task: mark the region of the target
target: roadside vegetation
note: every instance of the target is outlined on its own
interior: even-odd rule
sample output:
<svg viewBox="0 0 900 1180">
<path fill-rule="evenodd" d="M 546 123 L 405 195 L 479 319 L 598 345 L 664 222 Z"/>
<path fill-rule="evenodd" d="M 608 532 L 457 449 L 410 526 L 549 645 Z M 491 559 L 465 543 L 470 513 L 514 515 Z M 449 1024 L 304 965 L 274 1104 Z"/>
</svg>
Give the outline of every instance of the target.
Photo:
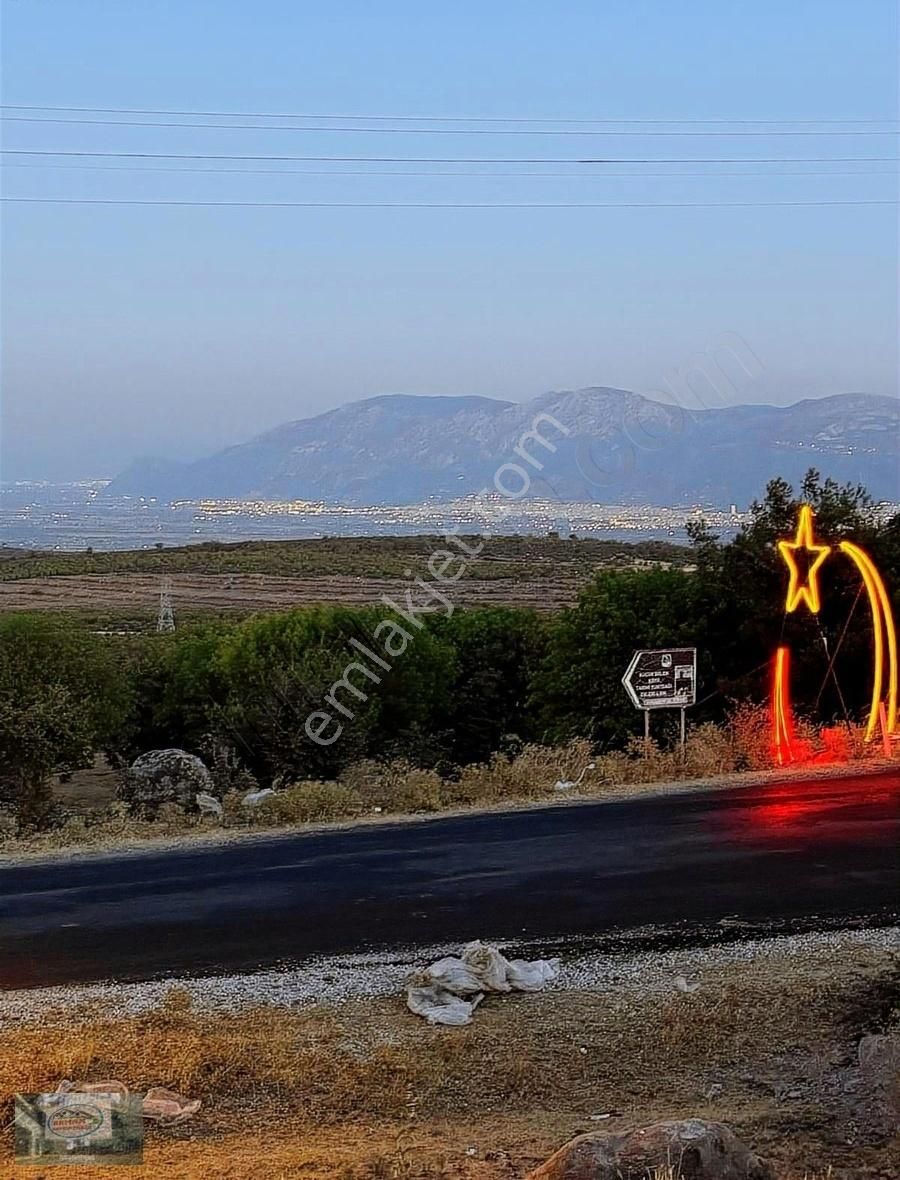
<svg viewBox="0 0 900 1180">
<path fill-rule="evenodd" d="M 795 701 L 809 712 L 806 737 L 823 762 L 861 755 L 858 723 L 870 692 L 870 629 L 856 579 L 838 562 L 822 568 L 823 604 L 820 614 L 784 614 L 785 571 L 774 542 L 793 532 L 799 499 L 815 505 L 817 533 L 828 541 L 849 536 L 871 550 L 890 587 L 900 587 L 900 517 L 878 524 L 863 488 L 839 488 L 811 472 L 797 495 L 781 480 L 771 482 L 746 531 L 725 545 L 697 526 L 689 556 L 695 569 L 596 569 L 572 608 L 547 614 L 504 606 L 427 614 L 421 629 L 376 685 L 358 675 L 366 697 L 345 695 L 354 713 L 333 745 L 316 745 L 306 735 L 304 722 L 360 653 L 350 641 L 368 646 L 388 607 L 319 607 L 187 624 L 171 635 L 99 635 L 81 620 L 49 614 L 0 615 L 0 827 L 8 840 L 45 838 L 65 844 L 104 842 L 126 827 L 136 834 L 198 827 L 200 818 L 167 804 L 158 816 L 130 815 L 121 802 L 73 813 L 50 779 L 90 766 L 99 755 L 117 772 L 147 751 L 174 747 L 202 756 L 211 773 L 226 827 L 321 822 L 377 813 L 410 813 L 554 797 L 577 780 L 584 793 L 597 794 L 634 783 L 712 776 L 766 767 L 770 758 L 764 711 L 771 653 L 779 643 L 791 643 Z M 699 689 L 685 751 L 677 749 L 677 714 L 654 716 L 652 742 L 641 738 L 642 717 L 627 700 L 619 680 L 635 648 L 676 645 L 699 648 Z M 239 803 L 243 792 L 273 785 L 278 791 L 249 816 Z M 150 553 L 135 557 L 158 561 L 170 555 Z M 427 538 L 408 542 L 427 553 Z M 123 555 L 94 555 L 99 562 Z"/>
<path fill-rule="evenodd" d="M 0 818 L 0 854 L 120 847 L 148 840 L 168 841 L 217 833 L 258 833 L 315 825 L 553 802 L 568 798 L 613 798 L 680 782 L 718 780 L 744 772 L 767 770 L 771 765 L 768 711 L 760 706 L 744 705 L 724 724 L 707 723 L 688 730 L 684 750 L 633 737 L 624 749 L 595 754 L 587 739 L 575 739 L 557 746 L 526 745 L 516 754 L 495 753 L 485 762 L 468 764 L 442 774 L 401 759 L 385 762 L 365 759 L 349 764 L 335 780 L 306 780 L 287 784 L 251 809 L 242 804 L 245 789 L 259 785 L 243 771 L 239 787 L 233 762 L 225 766 L 208 747 L 206 755 L 214 773 L 214 787 L 224 809 L 220 820 L 168 801 L 150 814 L 134 812 L 120 797 L 122 776 L 112 769 L 76 774 L 68 781 L 53 784 L 50 818 L 42 825 L 23 826 L 11 812 Z M 863 761 L 881 751 L 865 744 L 860 726 L 833 734 L 806 728 L 803 734 L 824 764 L 836 757 Z"/>
<path fill-rule="evenodd" d="M 702 982 L 693 994 L 682 994 L 662 972 L 637 973 L 576 990 L 554 990 L 484 1001 L 476 1024 L 462 1029 L 431 1029 L 409 1015 L 400 997 L 363 999 L 299 1008 L 253 1005 L 231 1011 L 203 1009 L 201 985 L 175 985 L 160 1006 L 126 1017 L 90 1000 L 65 1010 L 44 1006 L 39 1019 L 6 1023 L 0 1051 L 0 1112 L 6 1124 L 11 1120 L 11 1092 L 52 1092 L 61 1081 L 121 1080 L 135 1093 L 162 1084 L 203 1103 L 190 1123 L 149 1130 L 143 1175 L 242 1180 L 260 1175 L 335 1180 L 504 1180 L 523 1176 L 571 1137 L 585 1131 L 617 1131 L 663 1119 L 695 1117 L 724 1122 L 775 1165 L 778 1180 L 886 1178 L 893 1175 L 896 1141 L 879 1126 L 856 1064 L 858 1039 L 866 1033 L 890 1033 L 898 1027 L 897 954 L 853 939 L 847 942 L 752 949 L 733 960 L 699 966 L 685 951 L 684 968 Z"/>
</svg>

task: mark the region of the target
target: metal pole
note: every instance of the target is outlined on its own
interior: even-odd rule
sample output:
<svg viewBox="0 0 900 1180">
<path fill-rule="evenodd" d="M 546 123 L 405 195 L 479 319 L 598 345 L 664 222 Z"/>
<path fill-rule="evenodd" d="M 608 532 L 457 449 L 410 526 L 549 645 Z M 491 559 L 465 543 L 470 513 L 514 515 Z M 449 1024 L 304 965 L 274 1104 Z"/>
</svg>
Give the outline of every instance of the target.
<svg viewBox="0 0 900 1180">
<path fill-rule="evenodd" d="M 686 711 L 683 706 L 680 710 L 680 745 L 682 757 L 684 758 L 686 730 Z"/>
<path fill-rule="evenodd" d="M 644 709 L 644 756 L 647 757 L 649 753 L 650 725 L 650 714 L 648 709 Z"/>
</svg>

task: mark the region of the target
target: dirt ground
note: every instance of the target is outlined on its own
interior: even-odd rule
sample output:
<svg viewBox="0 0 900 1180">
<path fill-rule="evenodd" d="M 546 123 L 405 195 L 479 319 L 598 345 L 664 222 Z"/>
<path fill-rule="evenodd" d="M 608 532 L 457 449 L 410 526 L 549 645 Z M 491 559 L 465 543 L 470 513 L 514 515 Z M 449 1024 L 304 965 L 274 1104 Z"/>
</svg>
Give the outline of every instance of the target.
<svg viewBox="0 0 900 1180">
<path fill-rule="evenodd" d="M 812 950 L 785 939 L 782 949 L 736 953 L 734 960 L 699 972 L 699 989 L 686 995 L 668 981 L 643 983 L 624 971 L 620 980 L 572 990 L 489 998 L 468 1029 L 434 1029 L 408 1014 L 400 998 L 353 1000 L 337 1007 L 244 1009 L 234 1013 L 204 1012 L 186 990 L 174 989 L 161 1009 L 127 1018 L 101 1010 L 38 1013 L 0 1033 L 0 1093 L 54 1089 L 60 1079 L 120 1078 L 136 1091 L 161 1083 L 204 1101 L 198 1116 L 179 1127 L 150 1129 L 143 1164 L 128 1174 L 162 1180 L 295 1180 L 509 1180 L 520 1177 L 581 1131 L 630 1129 L 659 1119 L 694 1116 L 723 1121 L 776 1166 L 780 1180 L 896 1180 L 900 1172 L 900 1137 L 887 1133 L 861 1083 L 855 1054 L 860 1035 L 893 1026 L 900 1003 L 900 948 L 837 941 Z M 8 1135 L 0 1148 L 0 1177 L 24 1174 L 12 1168 Z M 119 1180 L 117 1169 L 91 1169 L 91 1180 Z M 689 951 L 684 968 L 694 978 Z"/>
<path fill-rule="evenodd" d="M 305 605 L 351 604 L 374 605 L 386 594 L 401 600 L 410 582 L 400 579 L 336 575 L 291 577 L 263 574 L 229 575 L 177 574 L 172 576 L 172 601 L 176 615 L 179 610 L 226 612 L 276 610 Z M 154 620 L 158 609 L 160 586 L 158 575 L 125 573 L 113 575 L 54 576 L 0 581 L 0 612 L 18 610 L 84 610 L 98 613 L 145 610 Z M 574 575 L 565 573 L 551 580 L 485 579 L 466 578 L 453 586 L 453 600 L 456 606 L 493 605 L 512 605 L 550 611 L 575 602 L 580 583 Z"/>
<path fill-rule="evenodd" d="M 115 800 L 117 787 L 119 780 L 119 774 L 101 754 L 96 757 L 92 767 L 77 771 L 65 776 L 54 776 L 51 782 L 51 789 L 56 801 L 74 814 L 82 814 L 107 806 Z"/>
</svg>

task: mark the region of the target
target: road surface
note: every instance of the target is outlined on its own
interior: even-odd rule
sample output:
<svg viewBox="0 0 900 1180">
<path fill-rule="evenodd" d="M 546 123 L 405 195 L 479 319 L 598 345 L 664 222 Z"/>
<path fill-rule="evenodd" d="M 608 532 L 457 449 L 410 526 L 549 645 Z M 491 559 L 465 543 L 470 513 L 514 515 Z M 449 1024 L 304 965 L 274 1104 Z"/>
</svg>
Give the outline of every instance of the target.
<svg viewBox="0 0 900 1180">
<path fill-rule="evenodd" d="M 884 773 L 721 790 L 372 826 L 185 849 L 0 866 L 0 988 L 253 970 L 314 955 L 399 946 L 451 944 L 477 937 L 522 943 L 602 936 L 648 927 L 687 939 L 751 928 L 777 929 L 895 921 L 900 904 L 900 769 Z"/>
</svg>

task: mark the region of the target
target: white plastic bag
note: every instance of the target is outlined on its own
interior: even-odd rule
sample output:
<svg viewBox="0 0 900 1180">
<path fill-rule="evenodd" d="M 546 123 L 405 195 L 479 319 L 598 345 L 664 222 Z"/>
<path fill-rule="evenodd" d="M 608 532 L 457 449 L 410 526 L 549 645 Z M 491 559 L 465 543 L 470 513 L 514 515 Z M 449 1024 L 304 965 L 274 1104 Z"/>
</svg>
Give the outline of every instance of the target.
<svg viewBox="0 0 900 1180">
<path fill-rule="evenodd" d="M 557 978 L 560 972 L 559 959 L 551 960 L 538 960 L 531 962 L 520 960 L 514 960 L 507 963 L 507 978 L 513 990 L 530 992 L 542 990 L 545 984 Z"/>
<path fill-rule="evenodd" d="M 410 982 L 407 989 L 407 1006 L 416 1015 L 422 1016 L 432 1025 L 464 1026 L 471 1023 L 474 1010 L 484 997 L 479 993 L 467 1001 L 447 989 L 428 983 L 417 984 L 414 977 Z"/>
<path fill-rule="evenodd" d="M 427 976 L 428 982 L 462 996 L 476 994 L 485 990 L 485 984 L 470 964 L 462 958 L 449 956 L 439 960 L 430 966 L 423 974 Z"/>
<path fill-rule="evenodd" d="M 462 959 L 477 977 L 482 990 L 496 992 L 508 992 L 511 988 L 507 977 L 509 964 L 497 948 L 479 941 L 475 941 L 466 945 L 462 954 Z"/>
<path fill-rule="evenodd" d="M 473 1011 L 488 992 L 506 993 L 513 990 L 531 992 L 540 990 L 559 975 L 559 960 L 508 961 L 495 946 L 476 941 L 465 945 L 461 957 L 447 956 L 437 961 L 425 970 L 414 974 L 407 980 L 407 1005 L 414 1014 L 422 1016 L 431 1024 L 464 1025 L 471 1023 Z"/>
</svg>

